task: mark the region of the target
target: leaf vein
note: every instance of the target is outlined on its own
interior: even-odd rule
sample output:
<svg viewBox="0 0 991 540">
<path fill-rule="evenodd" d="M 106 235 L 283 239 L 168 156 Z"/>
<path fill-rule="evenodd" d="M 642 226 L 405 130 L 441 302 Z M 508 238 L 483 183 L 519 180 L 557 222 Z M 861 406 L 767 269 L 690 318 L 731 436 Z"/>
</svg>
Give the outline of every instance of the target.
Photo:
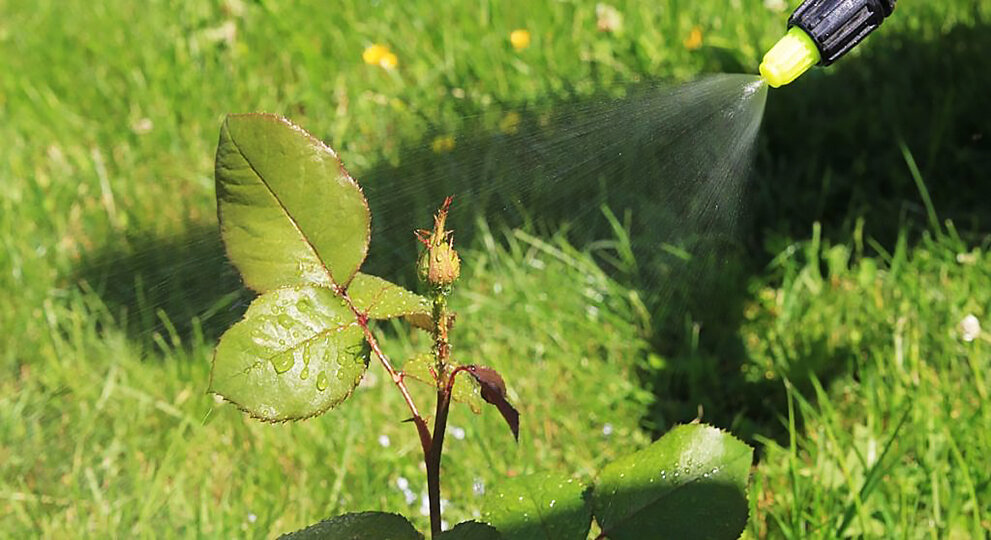
<svg viewBox="0 0 991 540">
<path fill-rule="evenodd" d="M 273 198 L 286 216 L 293 227 L 299 234 L 326 274 L 330 282 L 335 288 L 339 286 L 323 260 L 317 251 L 314 245 L 291 214 L 283 202 L 263 176 L 240 147 L 235 137 L 231 135 L 230 140 L 238 152 L 248 165 L 251 170 Z"/>
</svg>

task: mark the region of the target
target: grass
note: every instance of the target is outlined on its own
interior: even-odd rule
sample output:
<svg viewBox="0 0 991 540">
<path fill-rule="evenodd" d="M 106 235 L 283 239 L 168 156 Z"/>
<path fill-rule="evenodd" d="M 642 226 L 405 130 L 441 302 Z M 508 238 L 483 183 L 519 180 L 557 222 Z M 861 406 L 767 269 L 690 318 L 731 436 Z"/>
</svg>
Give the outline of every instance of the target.
<svg viewBox="0 0 991 540">
<path fill-rule="evenodd" d="M 5 2 L 0 11 L 0 291 L 0 528 L 13 536 L 268 537 L 340 512 L 369 509 L 401 511 L 425 525 L 417 500 L 409 505 L 396 483 L 401 476 L 419 487 L 417 444 L 394 391 L 372 376 L 344 406 L 316 420 L 285 426 L 260 426 L 204 394 L 212 346 L 246 301 L 216 239 L 212 163 L 220 119 L 228 111 L 263 110 L 286 114 L 332 144 L 373 195 L 403 180 L 403 172 L 444 169 L 469 156 L 432 152 L 435 138 L 494 131 L 493 144 L 470 148 L 489 175 L 503 174 L 499 129 L 512 111 L 535 123 L 530 111 L 623 96 L 628 82 L 691 78 L 700 72 L 749 70 L 782 30 L 784 15 L 755 0 L 715 4 L 688 1 L 614 2 L 625 18 L 622 32 L 598 33 L 594 2 L 306 2 L 292 3 L 227 1 L 167 3 Z M 488 231 L 475 208 L 463 207 L 466 277 L 458 294 L 457 346 L 504 372 L 525 420 L 519 448 L 493 415 L 456 411 L 451 420 L 466 436 L 449 440 L 444 485 L 450 523 L 473 516 L 481 504 L 473 484 L 491 485 L 507 475 L 552 469 L 586 475 L 674 423 L 702 416 L 759 443 L 748 535 L 755 537 L 983 537 L 991 530 L 991 429 L 987 405 L 991 267 L 987 181 L 986 58 L 989 6 L 978 0 L 902 2 L 882 31 L 850 59 L 771 94 L 754 175 L 752 216 L 742 232 L 750 255 L 726 268 L 717 295 L 682 286 L 699 301 L 661 317 L 629 273 L 634 260 L 618 227 L 597 235 L 610 241 L 572 248 L 563 233 L 536 220 L 515 232 Z M 395 72 L 361 63 L 361 52 L 371 43 L 387 43 L 399 56 Z M 423 344 L 423 337 L 389 326 L 385 345 L 399 358 Z M 419 221 L 376 231 L 372 248 L 427 222 L 432 208 L 421 208 Z M 958 325 L 970 313 L 986 326 L 980 338 L 965 342 Z M 532 47 L 517 53 L 507 35 L 522 26 L 532 31 Z M 372 263 L 395 270 L 408 264 L 381 250 Z M 683 43 L 698 25 L 703 47 L 690 51 Z"/>
<path fill-rule="evenodd" d="M 774 262 L 780 285 L 759 289 L 741 333 L 750 346 L 750 377 L 782 382 L 788 404 L 781 417 L 790 435 L 784 441 L 763 440 L 765 453 L 757 472 L 756 513 L 751 529 L 794 538 L 835 538 L 843 535 L 976 538 L 986 535 L 989 525 L 988 474 L 981 457 L 991 443 L 986 374 L 991 342 L 986 333 L 969 343 L 960 324 L 970 313 L 984 321 L 991 298 L 988 281 L 991 264 L 988 238 L 980 246 L 970 246 L 950 231 L 927 235 L 912 249 L 901 241 L 892 253 L 873 258 L 857 254 L 859 243 L 830 245 L 816 236 Z"/>
</svg>

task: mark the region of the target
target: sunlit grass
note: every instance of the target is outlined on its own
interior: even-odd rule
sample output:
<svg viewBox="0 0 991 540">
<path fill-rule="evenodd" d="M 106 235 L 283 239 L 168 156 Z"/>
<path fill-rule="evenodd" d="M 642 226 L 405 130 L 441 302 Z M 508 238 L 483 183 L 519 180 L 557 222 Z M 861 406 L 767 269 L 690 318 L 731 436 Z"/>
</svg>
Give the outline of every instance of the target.
<svg viewBox="0 0 991 540">
<path fill-rule="evenodd" d="M 212 164 L 220 120 L 226 112 L 260 110 L 288 115 L 336 147 L 356 177 L 386 162 L 401 166 L 402 147 L 420 144 L 441 160 L 461 143 L 455 138 L 466 116 L 483 118 L 495 134 L 517 129 L 522 104 L 621 91 L 623 83 L 646 78 L 685 79 L 739 63 L 746 70 L 781 33 L 786 12 L 764 0 L 612 2 L 615 13 L 590 2 L 227 2 L 5 2 L 0 9 L 0 402 L 0 530 L 11 537 L 268 537 L 344 511 L 375 509 L 404 512 L 422 525 L 418 445 L 400 401 L 376 371 L 350 401 L 324 417 L 298 424 L 271 427 L 254 422 L 205 393 L 214 339 L 243 301 L 210 234 L 216 224 Z M 738 385 L 707 386 L 708 367 L 741 359 L 741 381 L 767 389 L 772 421 L 741 411 L 738 423 L 762 445 L 755 473 L 750 535 L 799 538 L 839 536 L 979 538 L 991 528 L 991 420 L 987 406 L 991 316 L 991 257 L 986 225 L 968 223 L 963 239 L 933 215 L 931 205 L 920 212 L 926 236 L 906 224 L 900 243 L 875 243 L 861 228 L 830 242 L 815 231 L 795 238 L 767 236 L 773 264 L 749 277 L 748 303 L 727 316 L 744 320 L 733 334 L 744 346 L 731 357 L 702 356 L 689 374 L 713 402 L 736 402 Z M 599 465 L 648 441 L 650 433 L 641 426 L 653 398 L 639 385 L 643 372 L 665 374 L 666 360 L 648 345 L 655 338 L 637 293 L 617 283 L 564 243 L 523 234 L 480 231 L 465 251 L 467 276 L 457 297 L 456 353 L 500 368 L 523 415 L 523 436 L 517 448 L 499 418 L 456 410 L 450 421 L 465 437 L 448 437 L 444 486 L 449 522 L 473 517 L 481 489 L 508 475 L 554 468 L 588 476 Z M 929 39 L 962 24 L 986 29 L 988 4 L 961 0 L 901 3 L 886 29 Z M 948 100 L 931 110 L 903 113 L 936 119 L 927 154 L 978 165 L 988 154 L 955 147 Z M 820 178 L 824 194 L 838 181 L 881 182 L 879 178 L 842 179 L 815 166 L 831 148 L 809 147 L 790 159 L 789 175 Z M 399 358 L 425 344 L 423 336 L 389 326 L 385 345 Z M 950 183 L 974 180 L 918 174 L 899 161 L 885 163 L 892 177 Z M 971 314 L 984 329 L 969 342 L 959 326 Z M 418 500 L 409 503 L 396 482 L 406 478 Z M 364 53 L 377 44 L 389 53 L 369 62 Z M 687 319 L 704 344 L 710 328 Z M 831 142 L 853 148 L 859 138 Z M 968 124 L 965 143 L 980 130 Z"/>
</svg>

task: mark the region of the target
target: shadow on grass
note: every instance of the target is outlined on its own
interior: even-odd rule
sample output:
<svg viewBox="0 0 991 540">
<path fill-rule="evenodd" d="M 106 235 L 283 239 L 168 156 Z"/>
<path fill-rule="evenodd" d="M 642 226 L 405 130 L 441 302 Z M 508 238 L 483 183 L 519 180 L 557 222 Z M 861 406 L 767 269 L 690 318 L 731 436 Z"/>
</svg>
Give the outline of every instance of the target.
<svg viewBox="0 0 991 540">
<path fill-rule="evenodd" d="M 159 338 L 172 345 L 178 342 L 186 346 L 200 339 L 207 342 L 213 341 L 242 316 L 252 295 L 242 287 L 238 273 L 227 260 L 216 225 L 190 227 L 186 234 L 176 237 L 139 236 L 107 246 L 85 256 L 73 279 L 98 294 L 130 337 L 146 347 L 153 347 Z"/>
<path fill-rule="evenodd" d="M 663 362 L 644 370 L 644 380 L 657 394 L 657 406 L 645 415 L 646 424 L 659 431 L 694 418 L 701 403 L 706 420 L 748 437 L 757 432 L 773 435 L 785 410 L 785 393 L 779 381 L 747 380 L 742 368 L 750 361 L 739 335 L 749 278 L 762 272 L 768 257 L 784 248 L 772 239 L 806 238 L 814 220 L 822 221 L 826 238 L 846 241 L 857 217 L 868 216 L 868 234 L 890 244 L 900 227 L 925 228 L 927 218 L 897 142 L 902 138 L 920 165 L 938 214 L 955 220 L 962 230 L 978 234 L 991 232 L 991 184 L 986 181 L 991 162 L 991 116 L 986 113 L 991 64 L 983 51 L 991 49 L 991 34 L 984 25 L 956 27 L 932 42 L 896 34 L 873 40 L 860 57 L 847 59 L 828 72 L 811 73 L 792 87 L 771 91 L 751 186 L 694 174 L 726 160 L 721 147 L 742 135 L 738 121 L 716 115 L 701 120 L 697 113 L 726 98 L 717 92 L 672 101 L 651 82 L 627 88 L 625 97 L 568 98 L 507 112 L 491 111 L 469 120 L 454 133 L 431 132 L 404 148 L 396 166 L 385 162 L 354 174 L 365 188 L 373 213 L 372 253 L 365 270 L 402 282 L 412 282 L 413 228 L 426 226 L 444 195 L 457 195 L 453 223 L 460 245 L 470 245 L 479 218 L 494 226 L 523 227 L 546 233 L 566 225 L 570 241 L 594 248 L 616 278 L 643 291 L 653 315 L 653 342 Z M 241 315 L 247 297 L 224 257 L 215 227 L 195 229 L 185 237 L 134 239 L 128 252 L 109 247 L 90 256 L 78 271 L 139 340 L 168 330 L 169 320 L 182 340 L 200 326 L 206 339 L 214 339 Z M 847 364 L 822 350 L 796 362 L 810 366 L 824 384 Z M 746 177 L 747 154 L 738 148 L 742 160 L 716 173 Z M 601 240 L 615 238 L 618 230 L 629 230 L 631 253 Z M 712 51 L 715 67 L 735 67 L 732 55 Z M 709 128 L 693 137 L 679 137 L 697 121 Z M 601 209 L 616 212 L 612 221 Z"/>
</svg>

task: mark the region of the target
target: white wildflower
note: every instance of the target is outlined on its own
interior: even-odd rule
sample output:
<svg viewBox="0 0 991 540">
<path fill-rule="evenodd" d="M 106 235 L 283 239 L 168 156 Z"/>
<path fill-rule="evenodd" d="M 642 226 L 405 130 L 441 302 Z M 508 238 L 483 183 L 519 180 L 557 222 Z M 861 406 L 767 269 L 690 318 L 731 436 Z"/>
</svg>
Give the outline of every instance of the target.
<svg viewBox="0 0 991 540">
<path fill-rule="evenodd" d="M 969 314 L 958 324 L 962 339 L 966 342 L 972 342 L 980 336 L 981 332 L 980 320 L 973 314 Z"/>
</svg>

